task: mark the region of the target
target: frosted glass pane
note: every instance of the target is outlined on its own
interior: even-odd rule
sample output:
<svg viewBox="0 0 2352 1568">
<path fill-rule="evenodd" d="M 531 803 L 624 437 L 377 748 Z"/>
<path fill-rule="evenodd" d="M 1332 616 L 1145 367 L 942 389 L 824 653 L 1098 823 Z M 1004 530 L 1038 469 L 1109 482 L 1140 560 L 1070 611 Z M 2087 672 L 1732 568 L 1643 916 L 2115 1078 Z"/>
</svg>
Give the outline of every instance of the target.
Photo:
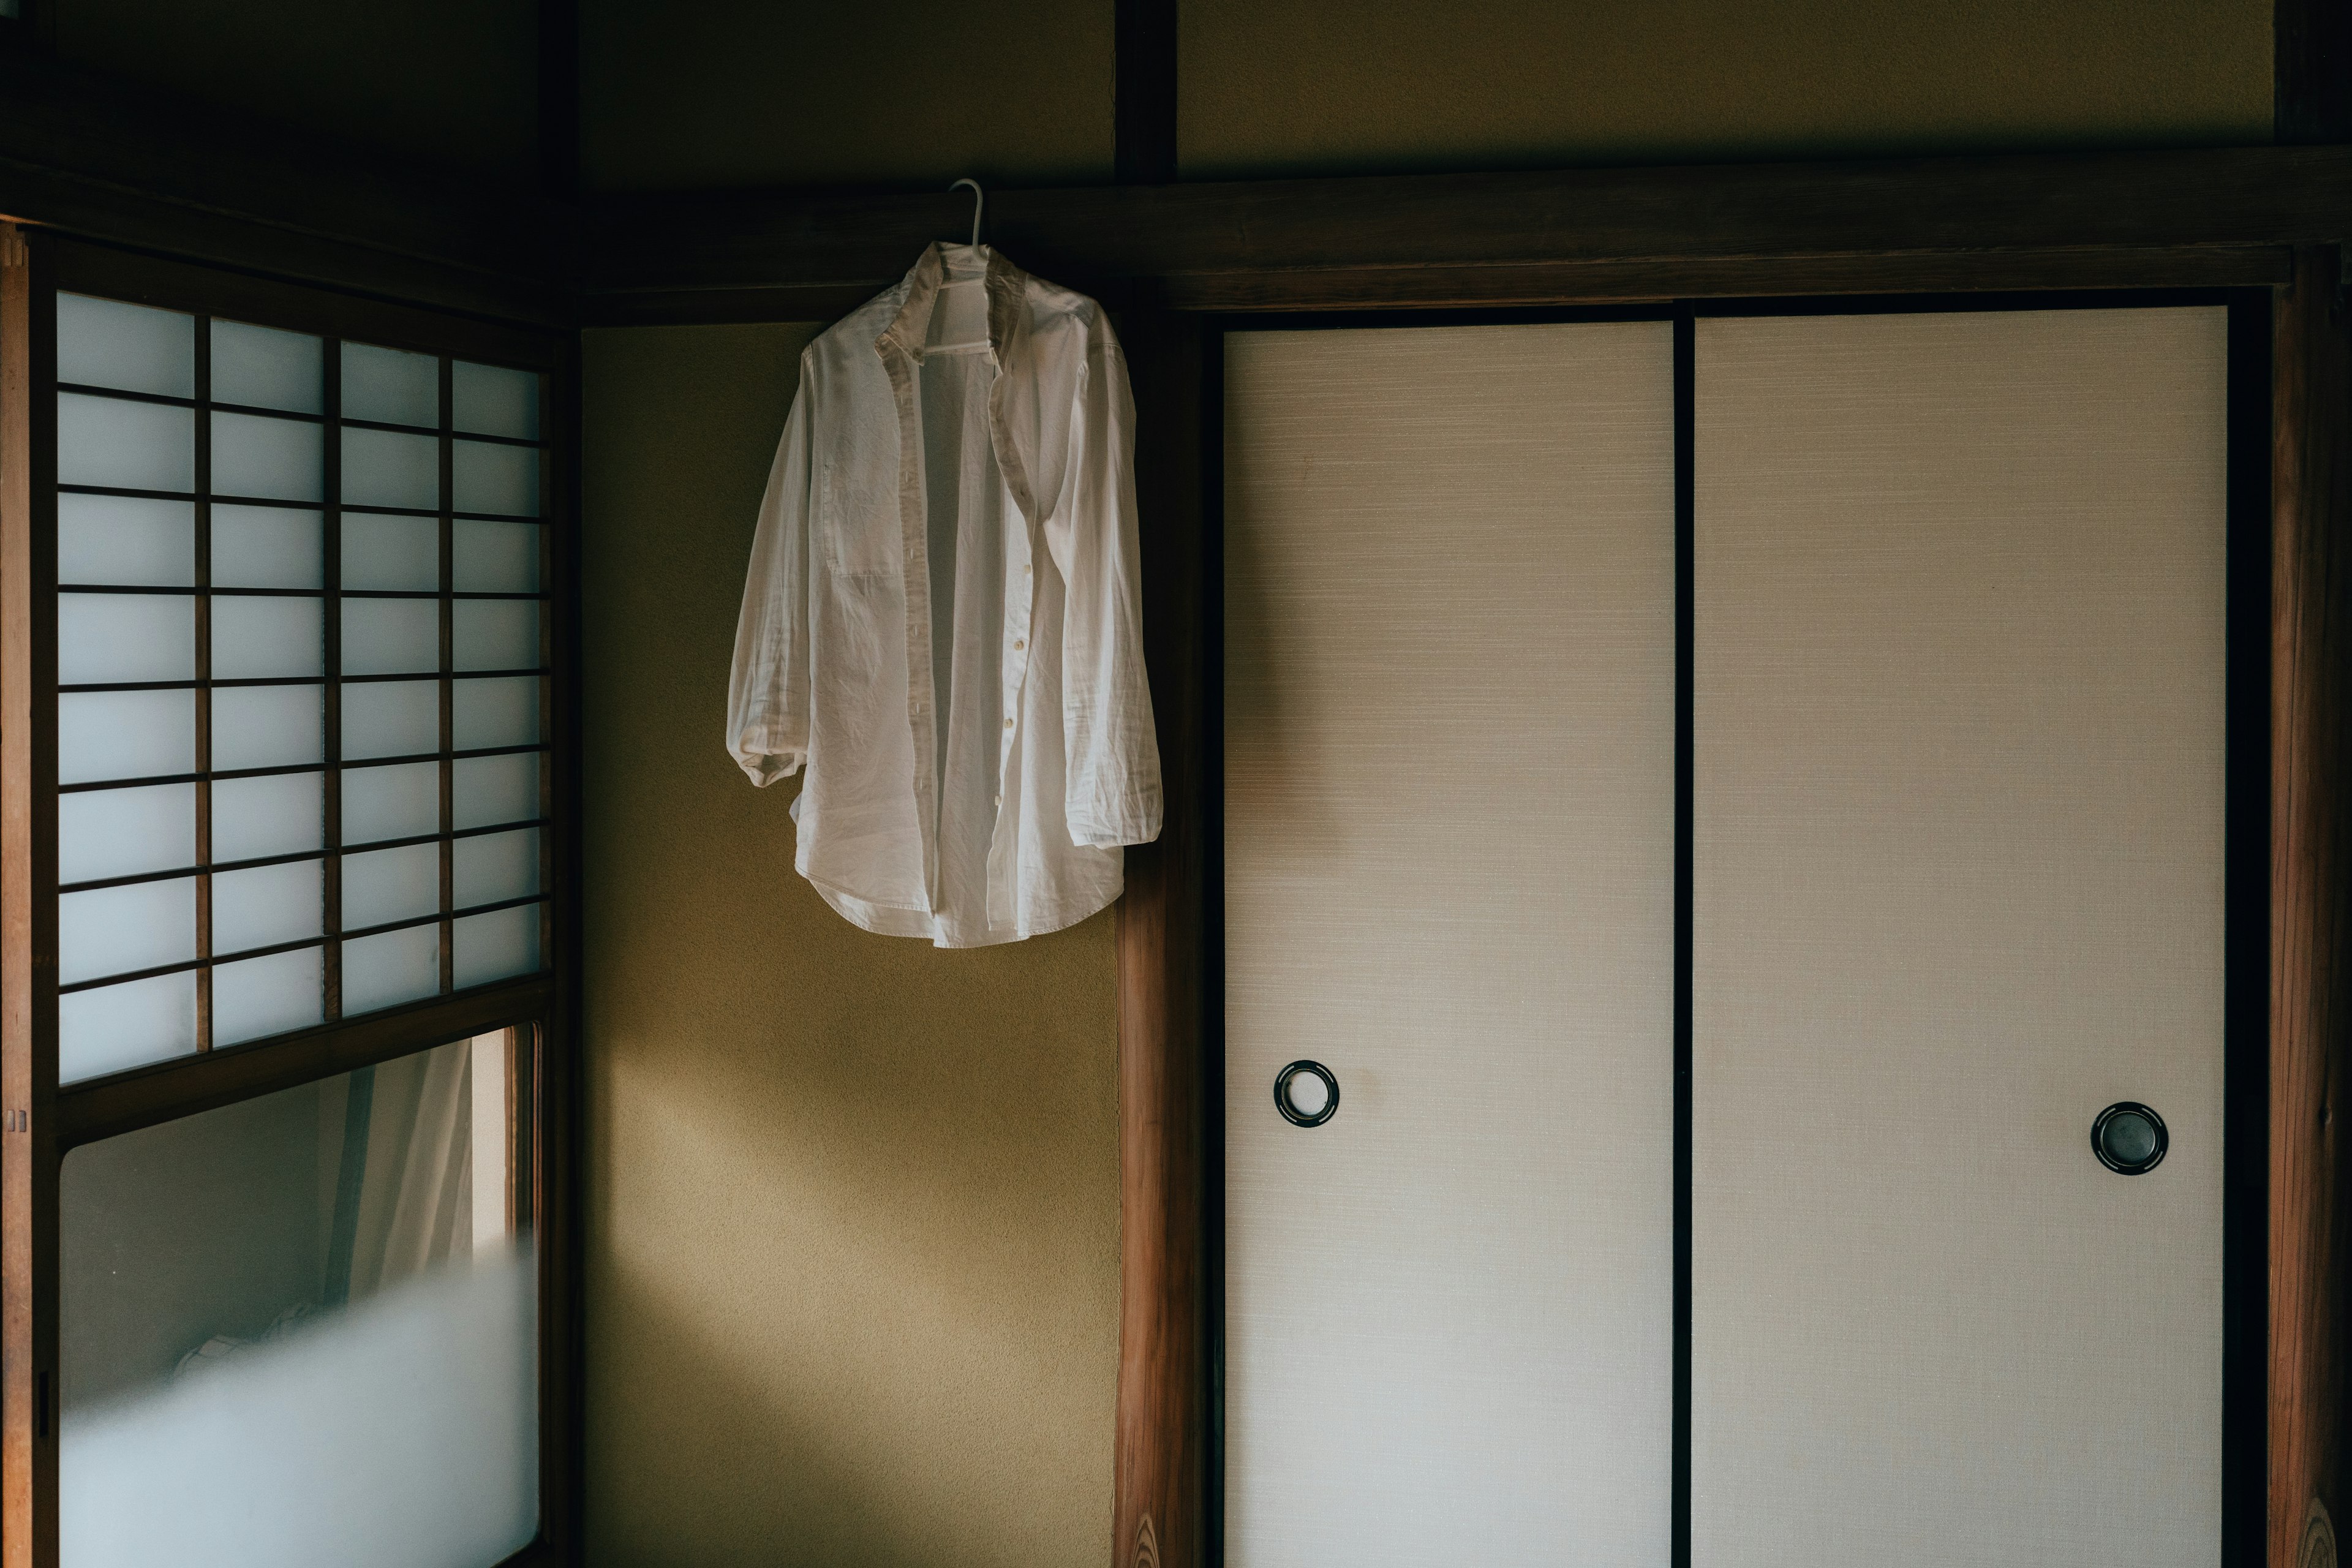
<svg viewBox="0 0 2352 1568">
<path fill-rule="evenodd" d="M 194 503 L 145 498 L 68 494 L 58 495 L 58 575 L 59 583 L 159 586 L 192 586 L 194 583 Z"/>
<path fill-rule="evenodd" d="M 488 1154 L 502 1150 L 503 1085 L 473 1069 L 474 1043 L 463 1042 L 75 1149 L 64 1161 L 59 1189 L 59 1563 L 68 1568 L 486 1568 L 524 1547 L 536 1530 L 535 1267 L 528 1246 L 504 1231 L 509 1178 L 476 1151 L 475 1124 L 487 1121 Z"/>
<path fill-rule="evenodd" d="M 299 597 L 225 595 L 214 597 L 212 661 L 215 679 L 321 675 L 323 668 L 322 600 Z"/>
<path fill-rule="evenodd" d="M 70 1083 L 192 1053 L 196 1049 L 196 974 L 192 971 L 70 994 L 58 997 L 59 1082 Z"/>
<path fill-rule="evenodd" d="M 189 960 L 195 956 L 195 879 L 186 878 L 61 895 L 58 902 L 59 983 L 68 984 Z"/>
<path fill-rule="evenodd" d="M 460 759 L 453 763 L 453 826 L 462 829 L 534 818 L 541 815 L 541 753 L 526 752 L 488 757 Z"/>
<path fill-rule="evenodd" d="M 341 671 L 347 676 L 431 672 L 439 668 L 439 603 L 435 600 L 389 599 L 345 599 L 342 603 Z"/>
<path fill-rule="evenodd" d="M 453 444 L 453 510 L 470 512 L 488 512 L 534 517 L 539 514 L 540 449 L 458 440 Z"/>
<path fill-rule="evenodd" d="M 313 947 L 215 966 L 213 974 L 213 1040 L 216 1048 L 319 1024 L 322 1019 L 322 950 Z"/>
<path fill-rule="evenodd" d="M 184 690 L 64 694 L 58 698 L 58 767 L 61 784 L 194 773 L 194 694 Z"/>
<path fill-rule="evenodd" d="M 453 604 L 453 658 L 456 670 L 538 668 L 541 663 L 539 625 L 540 602 L 533 600 L 465 600 Z"/>
<path fill-rule="evenodd" d="M 434 843 L 397 848 L 345 855 L 342 859 L 342 929 L 353 931 L 439 911 L 439 847 Z"/>
<path fill-rule="evenodd" d="M 323 843 L 323 779 L 320 773 L 296 773 L 217 781 L 212 786 L 214 861 L 221 863 L 318 849 Z"/>
<path fill-rule="evenodd" d="M 342 521 L 341 572 L 344 589 L 437 592 L 440 586 L 439 521 L 433 518 L 347 512 Z"/>
<path fill-rule="evenodd" d="M 345 769 L 341 773 L 342 807 L 341 828 L 343 844 L 350 845 L 438 833 L 440 825 L 438 762 Z"/>
<path fill-rule="evenodd" d="M 322 689 L 316 686 L 220 689 L 213 693 L 213 766 L 220 771 L 257 767 L 320 763 L 323 757 Z"/>
<path fill-rule="evenodd" d="M 59 851 L 58 879 L 67 883 L 190 867 L 195 865 L 195 786 L 188 784 L 131 789 L 68 793 L 58 796 Z"/>
<path fill-rule="evenodd" d="M 350 684 L 342 687 L 341 755 L 348 759 L 418 754 L 440 750 L 438 682 L 427 680 Z"/>
<path fill-rule="evenodd" d="M 194 334 L 193 318 L 187 314 L 62 292 L 56 297 L 58 381 L 177 397 L 194 397 Z"/>
<path fill-rule="evenodd" d="M 535 373 L 457 361 L 453 363 L 453 426 L 458 431 L 535 440 L 539 436 L 539 375 Z"/>
<path fill-rule="evenodd" d="M 212 416 L 212 494 L 301 501 L 319 500 L 324 496 L 323 426 L 317 424 L 273 417 L 215 412 Z"/>
<path fill-rule="evenodd" d="M 194 416 L 191 409 L 62 393 L 58 397 L 58 479 L 60 483 L 187 492 L 194 487 Z"/>
<path fill-rule="evenodd" d="M 542 905 L 530 904 L 457 920 L 453 922 L 453 981 L 460 988 L 514 975 L 533 973 L 541 967 L 540 939 Z"/>
<path fill-rule="evenodd" d="M 246 323 L 215 320 L 211 326 L 211 395 L 214 402 L 316 414 L 323 413 L 322 344 L 318 337 Z"/>
<path fill-rule="evenodd" d="M 216 586 L 318 589 L 322 586 L 323 533 L 320 511 L 216 503 L 211 510 L 212 580 Z"/>
<path fill-rule="evenodd" d="M 341 349 L 341 416 L 349 418 L 432 427 L 439 426 L 438 362 L 435 357 L 371 345 L 346 342 Z"/>
<path fill-rule="evenodd" d="M 453 695 L 453 749 L 467 750 L 535 743 L 539 739 L 540 679 L 535 677 L 459 679 L 455 682 Z"/>
<path fill-rule="evenodd" d="M 541 890 L 540 829 L 529 828 L 515 832 L 486 835 L 457 839 L 453 846 L 453 908 L 465 909 L 536 893 Z"/>
<path fill-rule="evenodd" d="M 460 518 L 453 522 L 453 587 L 459 592 L 538 592 L 540 587 L 541 525 Z"/>
<path fill-rule="evenodd" d="M 58 596 L 58 678 L 60 684 L 189 679 L 194 676 L 194 598 L 176 595 L 119 595 L 68 593 Z"/>
<path fill-rule="evenodd" d="M 439 994 L 440 926 L 435 922 L 347 942 L 342 946 L 342 1003 L 345 1016 Z"/>
<path fill-rule="evenodd" d="M 319 934 L 322 928 L 321 865 L 315 859 L 215 874 L 213 879 L 213 952 L 226 954 Z"/>
<path fill-rule="evenodd" d="M 347 504 L 434 510 L 440 505 L 437 437 L 346 427 L 341 432 L 341 498 Z"/>
</svg>

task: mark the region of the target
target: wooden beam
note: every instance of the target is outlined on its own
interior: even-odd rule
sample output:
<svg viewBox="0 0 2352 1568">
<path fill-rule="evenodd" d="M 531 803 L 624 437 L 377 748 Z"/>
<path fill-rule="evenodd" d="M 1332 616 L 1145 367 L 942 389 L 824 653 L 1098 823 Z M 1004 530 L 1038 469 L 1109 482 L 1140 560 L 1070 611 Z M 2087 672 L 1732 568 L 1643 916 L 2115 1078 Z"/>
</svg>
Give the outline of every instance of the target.
<svg viewBox="0 0 2352 1568">
<path fill-rule="evenodd" d="M 1208 1533 L 1213 1405 L 1209 1365 L 1219 1164 L 1211 1129 L 1219 1109 L 1211 1089 L 1220 1051 L 1206 1007 L 1214 950 L 1203 892 L 1217 816 L 1212 793 L 1220 762 L 1208 681 L 1210 639 L 1216 636 L 1202 470 L 1202 378 L 1213 370 L 1209 331 L 1198 319 L 1141 309 L 1120 317 L 1138 409 L 1137 471 L 1143 540 L 1144 624 L 1167 805 L 1160 840 L 1128 850 L 1127 889 L 1118 908 L 1118 985 L 1120 1047 L 1121 1326 L 1116 1431 L 1113 1563 L 1119 1568 L 1195 1568 L 1214 1559 Z"/>
<path fill-rule="evenodd" d="M 2341 246 L 2310 245 L 2298 249 L 2293 281 L 2275 297 L 2273 353 L 2272 744 L 2266 1563 L 2273 1568 L 2334 1568 L 2334 1522 L 2347 1504 L 2345 1403 L 2347 1333 L 2352 1313 L 2345 1276 L 2352 1262 L 2352 1155 L 2340 1131 L 2352 1022 L 2352 942 L 2345 889 L 2352 869 L 2352 727 L 2345 714 L 2352 697 L 2352 323 L 2347 323 Z M 2352 12 L 2342 0 L 2274 0 L 2274 136 L 2284 145 L 2352 141 Z"/>
<path fill-rule="evenodd" d="M 67 1149 L 336 1075 L 483 1033 L 548 1018 L 554 1004 L 548 977 L 534 975 L 277 1037 L 259 1046 L 194 1054 L 65 1089 L 57 1095 L 56 1141 Z"/>
<path fill-rule="evenodd" d="M 56 1137 L 57 978 L 55 713 L 56 639 L 53 605 L 37 585 L 54 581 L 55 422 L 50 400 L 35 395 L 54 378 L 54 310 L 45 239 L 0 223 L 0 1564 L 26 1568 L 56 1562 L 58 1216 L 56 1198 L 60 1152 Z"/>
<path fill-rule="evenodd" d="M 2347 931 L 2347 807 L 2352 807 L 2345 711 L 2352 693 L 2352 336 L 2347 336 L 2336 250 L 2315 247 L 2300 253 L 2294 284 L 2281 294 L 2274 335 L 2272 781 L 2269 1562 L 2273 1568 L 2300 1568 L 2306 1537 L 2344 1509 L 2345 1268 L 2352 1261 L 2343 1119 L 2347 1110 L 2347 1032 L 2352 1030 L 2352 931 Z"/>
<path fill-rule="evenodd" d="M 2274 0 L 2274 137 L 2282 144 L 2305 145 L 2352 142 L 2352 10 L 2340 0 Z"/>
<path fill-rule="evenodd" d="M 1960 278 L 2050 277 L 2057 287 L 2284 272 L 2282 247 L 2339 241 L 2352 226 L 2352 147 L 2094 153 L 1115 186 L 992 193 L 992 237 L 1026 267 L 1115 300 L 1129 283 L 1149 283 L 1160 302 L 1185 309 L 1293 309 L 1396 301 L 1433 304 L 1658 297 L 1706 290 L 1934 289 Z M 746 309 L 806 320 L 835 313 L 899 278 L 924 244 L 958 227 L 962 197 L 922 193 L 612 199 L 590 204 L 583 216 L 583 313 L 593 321 L 744 318 Z"/>
<path fill-rule="evenodd" d="M 0 215 L 100 240 L 296 280 L 322 283 L 457 312 L 534 323 L 568 324 L 572 316 L 568 282 L 576 237 L 569 206 L 468 174 L 427 168 L 368 147 L 289 128 L 62 64 L 34 49 L 0 48 Z"/>
<path fill-rule="evenodd" d="M 538 162 L 541 195 L 552 201 L 568 202 L 578 195 L 580 150 L 579 10 L 577 0 L 537 0 L 538 61 L 536 73 Z"/>
<path fill-rule="evenodd" d="M 1163 184 L 1177 178 L 1178 129 L 1177 58 L 1179 37 L 1176 0 L 1115 0 L 1114 112 L 1114 177 L 1123 184 Z"/>
<path fill-rule="evenodd" d="M 1678 300 L 1946 292 L 2281 286 L 2292 279 L 2294 249 L 2286 246 L 2215 246 L 2139 249 L 2110 247 L 1686 261 L 1532 263 L 1513 265 L 1311 269 L 1179 275 L 1158 286 L 1112 279 L 1095 285 L 1098 297 L 1116 304 L 1138 293 L 1156 297 L 1167 309 L 1204 312 L 1481 309 L 1643 303 Z M 867 282 L 846 285 L 793 285 L 592 294 L 583 300 L 583 324 L 600 326 L 672 325 L 829 321 L 848 313 L 886 285 Z"/>
</svg>

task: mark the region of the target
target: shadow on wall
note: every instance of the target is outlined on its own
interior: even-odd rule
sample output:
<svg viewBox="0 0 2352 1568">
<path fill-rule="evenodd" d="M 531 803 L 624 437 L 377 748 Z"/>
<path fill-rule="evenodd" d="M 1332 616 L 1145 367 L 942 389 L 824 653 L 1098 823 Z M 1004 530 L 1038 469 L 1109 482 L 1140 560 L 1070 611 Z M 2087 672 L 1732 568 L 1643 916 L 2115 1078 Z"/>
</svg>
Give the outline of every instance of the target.
<svg viewBox="0 0 2352 1568">
<path fill-rule="evenodd" d="M 1117 1062 L 1111 917 L 1013 947 L 954 952 L 856 931 L 792 872 L 791 784 L 754 790 L 722 748 L 726 675 L 757 503 L 811 328 L 632 329 L 588 333 L 585 361 L 588 979 L 588 1551 L 595 1563 L 1095 1563 L 1109 1529 L 1118 1287 Z"/>
</svg>

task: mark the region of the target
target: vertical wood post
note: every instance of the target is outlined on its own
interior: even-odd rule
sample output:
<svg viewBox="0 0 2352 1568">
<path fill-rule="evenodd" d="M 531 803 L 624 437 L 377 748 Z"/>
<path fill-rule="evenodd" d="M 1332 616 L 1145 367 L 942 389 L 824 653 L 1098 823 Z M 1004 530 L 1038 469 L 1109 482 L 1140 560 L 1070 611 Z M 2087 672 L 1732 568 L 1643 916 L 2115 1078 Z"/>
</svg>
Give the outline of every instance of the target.
<svg viewBox="0 0 2352 1568">
<path fill-rule="evenodd" d="M 1194 1568 L 1212 1560 L 1206 1523 L 1211 1436 L 1209 1244 L 1212 1036 L 1202 1013 L 1210 957 L 1203 889 L 1216 755 L 1209 639 L 1213 635 L 1204 575 L 1203 441 L 1215 439 L 1201 420 L 1204 329 L 1194 321 L 1157 311 L 1134 311 L 1122 323 L 1139 412 L 1139 478 L 1146 643 L 1167 800 L 1165 827 L 1157 844 L 1129 849 L 1118 930 L 1122 1244 L 1120 1358 L 1117 1413 L 1113 1562 L 1117 1568 Z"/>
<path fill-rule="evenodd" d="M 2345 913 L 2347 789 L 2344 718 L 2352 624 L 2346 612 L 2352 571 L 2347 544 L 2352 356 L 2334 247 L 2303 247 L 2275 314 L 2273 429 L 2270 1303 L 2268 1554 L 2271 1568 L 2297 1568 L 2319 1520 L 2343 1512 L 2344 1270 L 2351 1264 L 2342 1121 L 2347 1060 L 2347 945 Z"/>
<path fill-rule="evenodd" d="M 56 1562 L 57 1370 L 57 1143 L 54 1119 L 57 1015 L 55 738 L 55 664 L 54 606 L 45 590 L 54 575 L 54 518 L 55 426 L 53 405 L 38 395 L 54 381 L 54 305 L 46 279 L 45 237 L 0 223 L 0 1562 L 7 1568 L 43 1568 Z"/>
<path fill-rule="evenodd" d="M 1171 183 L 1177 177 L 1178 132 L 1177 65 L 1179 22 L 1176 0 L 1114 0 L 1114 177 L 1119 184 L 1153 184 Z"/>
</svg>

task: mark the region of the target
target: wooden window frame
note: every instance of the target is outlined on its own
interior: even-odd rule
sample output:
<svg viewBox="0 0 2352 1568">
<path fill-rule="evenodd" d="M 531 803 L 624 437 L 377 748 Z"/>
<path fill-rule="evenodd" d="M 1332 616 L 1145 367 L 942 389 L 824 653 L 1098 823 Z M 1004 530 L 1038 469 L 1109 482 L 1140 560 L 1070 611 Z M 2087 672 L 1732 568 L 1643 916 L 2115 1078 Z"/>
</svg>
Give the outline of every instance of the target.
<svg viewBox="0 0 2352 1568">
<path fill-rule="evenodd" d="M 0 225 L 0 1562 L 7 1568 L 53 1568 L 57 1556 L 59 1195 L 62 1160 L 79 1146 L 495 1030 L 516 1030 L 518 1212 L 533 1223 L 538 1265 L 541 1533 L 511 1563 L 575 1561 L 578 1425 L 577 1095 L 577 658 L 575 615 L 576 340 L 571 334 L 518 328 L 142 256 L 56 234 Z M 58 1078 L 57 647 L 55 299 L 60 291 L 86 293 L 440 356 L 439 614 L 440 858 L 442 995 L 341 1018 L 334 971 L 339 795 L 331 723 L 321 777 L 326 812 L 327 1023 L 220 1049 L 200 1036 L 197 1054 L 59 1087 Z M 541 970 L 531 975 L 452 990 L 451 820 L 452 535 L 450 362 L 454 357 L 525 368 L 541 375 Z M 327 647 L 324 700 L 335 702 L 338 499 L 323 500 L 328 578 L 320 591 Z"/>
</svg>

